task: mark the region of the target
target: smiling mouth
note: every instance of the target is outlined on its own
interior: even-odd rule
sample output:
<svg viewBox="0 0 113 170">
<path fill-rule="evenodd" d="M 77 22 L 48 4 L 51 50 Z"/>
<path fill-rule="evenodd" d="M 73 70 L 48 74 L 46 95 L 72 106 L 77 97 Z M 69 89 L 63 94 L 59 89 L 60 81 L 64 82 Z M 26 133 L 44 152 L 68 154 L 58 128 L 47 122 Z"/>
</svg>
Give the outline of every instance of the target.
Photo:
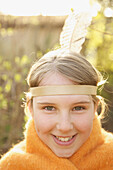
<svg viewBox="0 0 113 170">
<path fill-rule="evenodd" d="M 53 135 L 53 138 L 55 142 L 59 145 L 63 146 L 67 146 L 70 145 L 75 141 L 77 134 L 69 137 L 57 136 Z"/>
<path fill-rule="evenodd" d="M 73 137 L 74 136 L 68 137 L 64 137 L 54 136 L 60 141 L 65 142 L 70 141 Z"/>
</svg>

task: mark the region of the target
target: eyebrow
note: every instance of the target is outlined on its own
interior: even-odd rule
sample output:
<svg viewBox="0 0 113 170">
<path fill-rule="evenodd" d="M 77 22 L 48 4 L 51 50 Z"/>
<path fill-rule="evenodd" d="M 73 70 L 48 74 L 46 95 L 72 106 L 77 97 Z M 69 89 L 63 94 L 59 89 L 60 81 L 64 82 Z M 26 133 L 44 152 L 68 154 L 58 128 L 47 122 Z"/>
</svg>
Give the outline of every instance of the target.
<svg viewBox="0 0 113 170">
<path fill-rule="evenodd" d="M 80 102 L 72 103 L 73 105 L 80 104 L 88 104 L 92 102 L 90 101 L 78 101 Z M 47 104 L 51 105 L 55 105 L 57 103 L 45 102 L 41 102 L 37 101 L 37 104 L 46 105 Z"/>
<path fill-rule="evenodd" d="M 37 102 L 37 104 L 45 105 L 48 104 L 55 105 L 55 103 L 43 102 Z"/>
<path fill-rule="evenodd" d="M 82 101 L 74 103 L 75 104 L 88 104 L 92 102 L 90 101 Z"/>
</svg>

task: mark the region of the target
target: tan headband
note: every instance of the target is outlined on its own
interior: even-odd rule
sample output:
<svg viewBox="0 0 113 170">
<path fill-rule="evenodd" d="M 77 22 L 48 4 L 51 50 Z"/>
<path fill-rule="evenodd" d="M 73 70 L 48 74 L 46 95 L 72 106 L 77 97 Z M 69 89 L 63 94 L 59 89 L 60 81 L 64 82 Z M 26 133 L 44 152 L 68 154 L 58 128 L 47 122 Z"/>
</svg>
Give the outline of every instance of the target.
<svg viewBox="0 0 113 170">
<path fill-rule="evenodd" d="M 55 86 L 42 86 L 34 87 L 30 88 L 30 92 L 32 96 L 44 96 L 59 95 L 80 95 L 78 94 L 83 95 L 96 95 L 97 91 L 97 86 L 85 85 L 57 85 Z"/>
</svg>

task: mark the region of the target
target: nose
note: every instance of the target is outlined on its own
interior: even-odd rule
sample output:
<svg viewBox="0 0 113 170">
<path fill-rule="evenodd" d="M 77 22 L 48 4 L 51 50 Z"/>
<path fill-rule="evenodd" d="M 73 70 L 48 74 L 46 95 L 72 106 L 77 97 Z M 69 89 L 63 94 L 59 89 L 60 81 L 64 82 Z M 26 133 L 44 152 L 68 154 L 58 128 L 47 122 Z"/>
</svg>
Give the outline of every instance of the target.
<svg viewBox="0 0 113 170">
<path fill-rule="evenodd" d="M 64 133 L 68 132 L 73 129 L 73 123 L 71 119 L 71 115 L 70 117 L 69 113 L 62 113 L 59 117 L 57 124 L 57 129 L 60 131 Z"/>
</svg>

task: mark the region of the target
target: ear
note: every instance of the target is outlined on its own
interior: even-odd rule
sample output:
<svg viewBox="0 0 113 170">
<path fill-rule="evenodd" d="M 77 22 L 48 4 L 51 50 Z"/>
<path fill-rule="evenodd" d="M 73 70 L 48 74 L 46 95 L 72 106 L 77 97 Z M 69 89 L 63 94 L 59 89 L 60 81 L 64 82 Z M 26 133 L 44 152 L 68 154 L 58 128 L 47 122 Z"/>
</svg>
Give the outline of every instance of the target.
<svg viewBox="0 0 113 170">
<path fill-rule="evenodd" d="M 34 118 L 33 105 L 31 102 L 31 100 L 29 100 L 28 105 L 28 109 L 32 117 L 33 118 Z"/>
</svg>

